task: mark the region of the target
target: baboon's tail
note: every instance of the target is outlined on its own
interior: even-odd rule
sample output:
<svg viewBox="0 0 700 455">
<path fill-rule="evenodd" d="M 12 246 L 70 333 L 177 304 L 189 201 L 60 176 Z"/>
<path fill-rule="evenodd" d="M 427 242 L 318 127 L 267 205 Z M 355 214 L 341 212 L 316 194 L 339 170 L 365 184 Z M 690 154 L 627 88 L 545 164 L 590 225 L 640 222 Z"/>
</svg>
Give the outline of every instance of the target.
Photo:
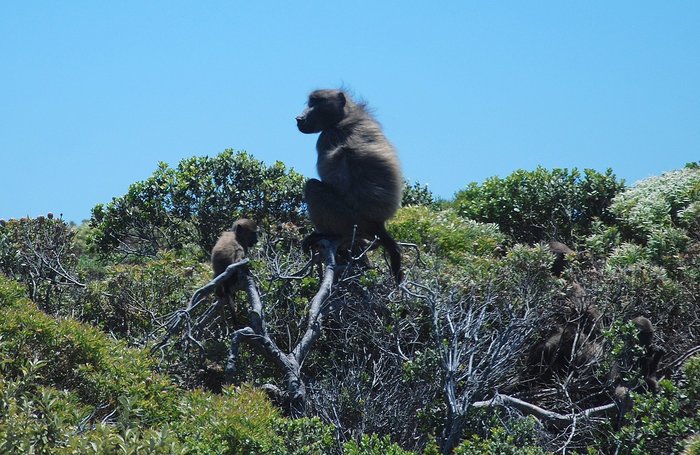
<svg viewBox="0 0 700 455">
<path fill-rule="evenodd" d="M 402 261 L 400 248 L 398 244 L 386 230 L 383 223 L 376 227 L 377 229 L 376 234 L 384 248 L 389 255 L 392 274 L 395 279 L 397 284 L 401 284 L 404 278 L 403 272 L 401 268 L 401 263 Z"/>
</svg>

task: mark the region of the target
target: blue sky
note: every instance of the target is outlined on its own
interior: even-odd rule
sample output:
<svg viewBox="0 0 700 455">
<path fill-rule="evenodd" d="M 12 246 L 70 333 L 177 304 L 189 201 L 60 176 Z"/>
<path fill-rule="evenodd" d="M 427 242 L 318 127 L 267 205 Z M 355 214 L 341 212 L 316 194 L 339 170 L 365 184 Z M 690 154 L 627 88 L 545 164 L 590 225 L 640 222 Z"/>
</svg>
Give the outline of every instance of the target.
<svg viewBox="0 0 700 455">
<path fill-rule="evenodd" d="M 16 1 L 0 2 L 0 218 L 34 216 L 51 211 L 77 222 L 89 217 L 92 206 L 124 194 L 131 183 L 148 178 L 161 160 L 173 165 L 186 156 L 214 155 L 227 148 L 245 150 L 269 164 L 279 160 L 310 177 L 315 175 L 315 137 L 299 134 L 294 121 L 311 89 L 343 85 L 368 102 L 399 152 L 406 178 L 425 183 L 439 196 L 450 197 L 467 183 L 538 166 L 611 169 L 629 184 L 700 158 L 700 2 L 600 1 L 415 2 L 411 1 L 300 2 L 178 1 Z"/>
</svg>

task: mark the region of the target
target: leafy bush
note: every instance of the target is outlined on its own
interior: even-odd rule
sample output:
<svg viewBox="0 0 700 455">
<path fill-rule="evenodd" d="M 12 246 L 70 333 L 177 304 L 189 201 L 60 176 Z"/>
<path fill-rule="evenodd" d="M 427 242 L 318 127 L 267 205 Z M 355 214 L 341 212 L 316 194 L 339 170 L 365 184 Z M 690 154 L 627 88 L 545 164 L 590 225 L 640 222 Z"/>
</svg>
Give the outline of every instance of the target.
<svg viewBox="0 0 700 455">
<path fill-rule="evenodd" d="M 505 238 L 494 224 L 485 224 L 463 219 L 453 209 L 446 209 L 434 211 L 425 206 L 414 206 L 401 208 L 395 218 L 391 221 L 389 229 L 393 236 L 402 241 L 416 244 L 421 250 L 447 259 L 456 264 L 464 263 L 475 255 L 490 255 L 498 245 L 504 242 Z"/>
<path fill-rule="evenodd" d="M 104 277 L 100 280 L 95 280 L 90 283 L 83 295 L 75 304 L 73 310 L 73 316 L 115 335 L 137 341 L 142 341 L 157 328 L 157 318 L 170 313 L 184 306 L 194 291 L 211 278 L 211 270 L 208 264 L 196 262 L 190 259 L 177 257 L 171 253 L 164 253 L 151 260 L 140 263 L 106 266 L 103 270 Z"/>
<path fill-rule="evenodd" d="M 697 230 L 700 210 L 700 168 L 687 167 L 683 169 L 665 173 L 660 176 L 651 177 L 637 183 L 632 187 L 617 195 L 613 200 L 610 210 L 618 219 L 626 235 L 630 238 L 646 242 L 656 229 L 663 228 L 680 227 L 697 236 L 700 232 Z"/>
<path fill-rule="evenodd" d="M 19 370 L 20 374 L 14 377 L 7 377 L 3 368 L 0 368 L 0 453 L 31 453 L 88 454 L 121 453 L 130 454 L 143 453 L 144 448 L 154 454 L 166 454 L 185 453 L 178 440 L 164 427 L 159 431 L 134 427 L 133 422 L 124 422 L 122 418 L 117 425 L 109 425 L 101 423 L 88 430 L 81 421 L 83 414 L 89 414 L 89 410 L 80 404 L 71 393 L 37 385 L 46 362 L 35 360 L 25 361 Z M 5 351 L 0 340 L 0 352 Z"/>
<path fill-rule="evenodd" d="M 375 434 L 371 435 L 363 435 L 359 442 L 355 441 L 350 441 L 345 444 L 342 452 L 346 455 L 409 455 L 413 452 L 406 451 L 397 445 L 392 443 L 388 436 L 380 437 Z"/>
<path fill-rule="evenodd" d="M 19 285 L 0 276 L 0 309 L 4 316 L 0 321 L 0 407 L 0 453 L 154 453 L 309 454 L 332 453 L 332 429 L 316 419 L 302 419 L 292 422 L 284 420 L 261 392 L 248 387 L 228 388 L 219 396 L 199 391 L 188 392 L 173 386 L 170 380 L 154 372 L 154 364 L 144 351 L 126 347 L 124 343 L 112 340 L 97 330 L 70 320 L 57 320 L 43 313 L 23 297 L 24 289 Z"/>
<path fill-rule="evenodd" d="M 221 231 L 231 227 L 233 221 L 241 217 L 251 218 L 264 225 L 273 226 L 277 223 L 306 224 L 306 219 L 302 211 L 302 193 L 304 177 L 292 170 L 288 171 L 280 161 L 269 167 L 244 152 L 235 153 L 231 150 L 227 150 L 215 157 L 194 157 L 182 160 L 174 170 L 161 162 L 155 173 L 146 180 L 132 185 L 126 195 L 114 199 L 107 205 L 97 205 L 93 210 L 91 224 L 95 229 L 95 244 L 99 252 L 106 253 L 117 251 L 121 253 L 153 256 L 162 249 L 181 249 L 189 245 L 196 245 L 206 252 L 210 251 Z"/>
<path fill-rule="evenodd" d="M 28 290 L 30 298 L 48 312 L 58 312 L 66 296 L 77 287 L 84 286 L 77 270 L 78 253 L 73 243 L 75 230 L 61 219 L 50 216 L 33 218 L 24 218 L 0 223 L 0 272 L 25 284 Z"/>
<path fill-rule="evenodd" d="M 429 190 L 427 185 L 422 185 L 416 181 L 411 185 L 408 181 L 404 181 L 404 186 L 402 194 L 402 201 L 401 205 L 405 207 L 418 205 L 429 206 L 436 206 L 436 199 L 430 190 Z"/>
<path fill-rule="evenodd" d="M 453 203 L 460 215 L 481 222 L 496 223 L 502 231 L 512 237 L 515 241 L 532 243 L 544 240 L 556 239 L 569 244 L 576 236 L 584 236 L 590 232 L 592 222 L 596 219 L 606 222 L 614 221 L 608 209 L 613 197 L 623 189 L 623 182 L 618 181 L 609 168 L 604 175 L 588 168 L 582 174 L 576 169 L 557 169 L 549 170 L 539 167 L 534 171 L 518 170 L 503 179 L 496 177 L 489 178 L 482 184 L 471 183 L 465 189 L 458 192 Z"/>
<path fill-rule="evenodd" d="M 457 455 L 544 455 L 545 451 L 541 447 L 537 439 L 538 431 L 538 422 L 533 418 L 523 418 L 512 422 L 507 429 L 502 426 L 497 426 L 491 429 L 489 436 L 485 438 L 474 436 L 466 440 L 455 449 L 454 454 Z"/>
<path fill-rule="evenodd" d="M 153 363 L 144 352 L 128 348 L 125 344 L 108 339 L 102 332 L 71 320 L 59 321 L 41 312 L 30 301 L 16 298 L 19 286 L 0 277 L 0 308 L 4 316 L 0 321 L 0 335 L 5 340 L 6 348 L 14 354 L 3 363 L 9 375 L 17 374 L 26 359 L 37 358 L 46 362 L 40 384 L 74 391 L 83 402 L 93 405 L 116 406 L 121 395 L 129 395 L 135 400 L 133 405 L 143 410 L 144 422 L 160 422 L 170 416 L 176 396 L 169 393 L 173 388 L 168 379 L 152 374 Z"/>
<path fill-rule="evenodd" d="M 616 433 L 614 443 L 617 449 L 629 454 L 672 453 L 677 447 L 680 441 L 691 433 L 700 429 L 696 414 L 698 409 L 695 403 L 687 400 L 684 391 L 665 380 L 660 382 L 661 390 L 658 396 L 647 394 L 633 394 L 634 404 L 633 410 L 626 417 L 626 424 Z"/>
</svg>

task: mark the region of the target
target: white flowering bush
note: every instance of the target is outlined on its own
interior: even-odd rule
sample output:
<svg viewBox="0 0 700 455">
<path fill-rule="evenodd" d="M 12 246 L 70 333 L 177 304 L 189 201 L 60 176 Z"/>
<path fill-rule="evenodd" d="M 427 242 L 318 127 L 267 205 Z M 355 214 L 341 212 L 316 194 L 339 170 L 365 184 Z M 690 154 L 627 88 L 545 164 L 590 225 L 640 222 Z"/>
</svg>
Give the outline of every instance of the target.
<svg viewBox="0 0 700 455">
<path fill-rule="evenodd" d="M 632 233 L 645 242 L 655 229 L 663 227 L 680 227 L 697 234 L 698 220 L 700 213 L 700 168 L 691 166 L 683 169 L 672 171 L 661 175 L 644 179 L 631 188 L 615 196 L 610 209 L 628 233 Z"/>
</svg>

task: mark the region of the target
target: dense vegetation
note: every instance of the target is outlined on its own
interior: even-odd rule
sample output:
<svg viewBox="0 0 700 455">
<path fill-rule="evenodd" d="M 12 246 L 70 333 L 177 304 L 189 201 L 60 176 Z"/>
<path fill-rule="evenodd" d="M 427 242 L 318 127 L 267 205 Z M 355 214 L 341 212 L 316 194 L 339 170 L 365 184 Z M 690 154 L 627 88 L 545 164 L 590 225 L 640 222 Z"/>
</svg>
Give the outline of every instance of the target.
<svg viewBox="0 0 700 455">
<path fill-rule="evenodd" d="M 437 200 L 424 185 L 407 183 L 402 208 L 388 227 L 403 247 L 407 279 L 401 288 L 395 287 L 380 249 L 368 252 L 368 260 L 347 259 L 336 268 L 306 267 L 308 259 L 300 250 L 300 241 L 310 230 L 301 198 L 304 178 L 279 162 L 269 167 L 249 155 L 228 150 L 217 156 L 185 159 L 175 169 L 161 163 L 149 179 L 133 184 L 125 195 L 94 208 L 92 219 L 77 227 L 51 215 L 0 222 L 0 453 L 50 453 L 423 454 L 658 453 L 699 453 L 700 409 L 700 362 L 695 335 L 700 329 L 700 166 L 696 163 L 628 187 L 610 171 L 540 168 L 468 185 L 451 200 Z M 251 295 L 242 291 L 222 308 L 210 294 L 198 308 L 182 313 L 194 292 L 212 279 L 207 255 L 218 234 L 240 217 L 254 218 L 263 228 L 262 239 L 252 252 L 250 268 L 262 309 L 251 312 Z M 556 367 L 533 361 L 533 348 L 556 333 L 573 333 L 577 340 Z M 631 320 L 641 315 L 654 322 L 653 347 L 665 352 L 652 384 L 644 370 L 646 354 Z M 311 335 L 314 340 L 292 378 L 282 363 L 265 354 L 265 336 L 280 355 L 290 355 Z M 265 332 L 232 350 L 232 339 L 249 327 L 259 327 L 262 318 Z M 308 320 L 330 269 L 336 273 L 316 319 Z M 557 258 L 546 243 L 556 239 L 574 250 Z M 551 273 L 556 260 L 566 264 L 562 273 Z"/>
</svg>

